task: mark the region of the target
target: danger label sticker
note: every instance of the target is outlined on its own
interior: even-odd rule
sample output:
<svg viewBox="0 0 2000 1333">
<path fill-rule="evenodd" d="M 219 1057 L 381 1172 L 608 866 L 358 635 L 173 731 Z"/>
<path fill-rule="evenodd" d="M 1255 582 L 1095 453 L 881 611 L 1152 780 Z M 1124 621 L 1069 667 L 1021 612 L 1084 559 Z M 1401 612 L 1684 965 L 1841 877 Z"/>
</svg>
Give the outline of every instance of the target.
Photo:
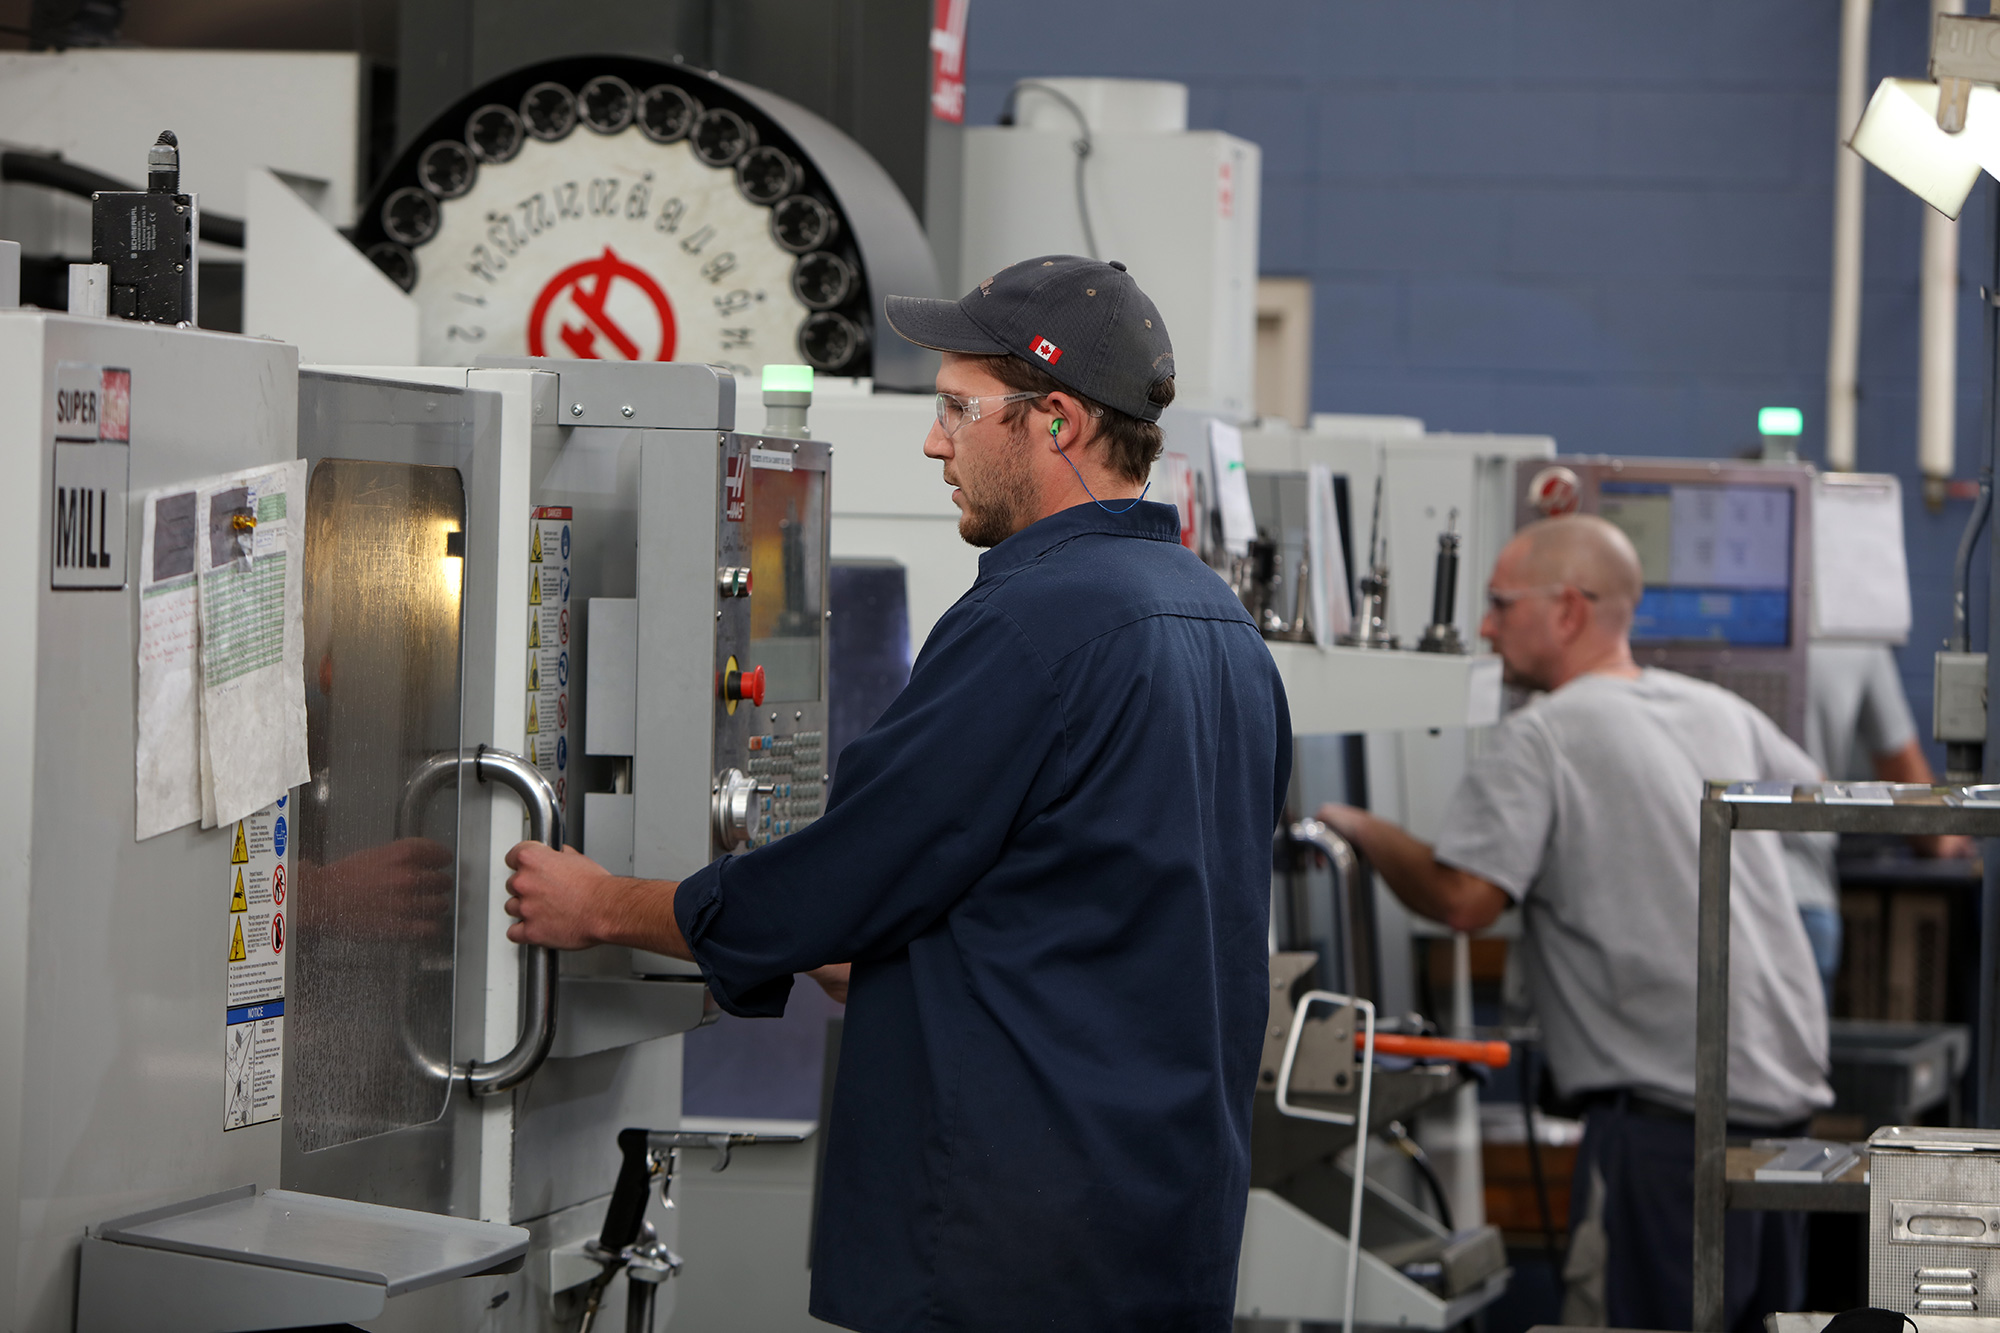
<svg viewBox="0 0 2000 1333">
<path fill-rule="evenodd" d="M 287 842 L 293 810 L 287 796 L 242 820 L 228 830 L 229 862 L 223 889 L 227 904 L 224 1058 L 225 1093 L 224 1130 L 231 1130 L 279 1119 L 284 1031 Z"/>
</svg>

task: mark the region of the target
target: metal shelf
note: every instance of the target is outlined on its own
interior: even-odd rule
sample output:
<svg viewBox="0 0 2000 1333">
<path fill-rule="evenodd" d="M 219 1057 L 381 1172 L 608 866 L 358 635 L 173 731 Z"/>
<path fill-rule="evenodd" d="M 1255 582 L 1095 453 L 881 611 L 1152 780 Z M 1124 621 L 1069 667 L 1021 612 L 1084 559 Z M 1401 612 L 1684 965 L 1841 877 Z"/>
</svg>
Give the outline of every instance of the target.
<svg viewBox="0 0 2000 1333">
<path fill-rule="evenodd" d="M 238 1330 L 351 1321 L 381 1314 L 388 1299 L 458 1278 L 518 1270 L 529 1245 L 529 1233 L 518 1227 L 247 1185 L 233 1190 L 94 1225 L 85 1235 L 79 1284 L 77 1333 L 104 1333 L 142 1327 L 162 1333 L 184 1330 Z"/>
<path fill-rule="evenodd" d="M 1267 643 L 1283 681 L 1291 714 L 1291 731 L 1299 736 L 1493 725 L 1499 719 L 1502 667 L 1498 657 L 1336 647 L 1274 641 Z"/>
</svg>

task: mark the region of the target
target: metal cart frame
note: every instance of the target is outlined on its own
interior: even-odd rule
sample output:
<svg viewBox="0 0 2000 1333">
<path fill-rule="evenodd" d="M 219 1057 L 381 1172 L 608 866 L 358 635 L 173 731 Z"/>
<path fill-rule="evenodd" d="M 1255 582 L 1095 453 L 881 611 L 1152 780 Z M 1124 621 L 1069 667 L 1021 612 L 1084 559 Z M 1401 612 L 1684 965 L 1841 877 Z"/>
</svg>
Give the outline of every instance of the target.
<svg viewBox="0 0 2000 1333">
<path fill-rule="evenodd" d="M 1821 832 L 2000 838 L 2000 804 L 1962 804 L 1965 788 L 1898 788 L 1891 803 L 1853 803 L 1843 790 L 1851 784 L 1806 784 L 1792 787 L 1789 798 L 1763 784 L 1709 782 L 1706 786 L 1700 821 L 1693 1248 L 1693 1327 L 1696 1333 L 1724 1333 L 1724 1243 L 1727 1202 L 1726 1167 L 1731 835 L 1737 831 Z"/>
</svg>

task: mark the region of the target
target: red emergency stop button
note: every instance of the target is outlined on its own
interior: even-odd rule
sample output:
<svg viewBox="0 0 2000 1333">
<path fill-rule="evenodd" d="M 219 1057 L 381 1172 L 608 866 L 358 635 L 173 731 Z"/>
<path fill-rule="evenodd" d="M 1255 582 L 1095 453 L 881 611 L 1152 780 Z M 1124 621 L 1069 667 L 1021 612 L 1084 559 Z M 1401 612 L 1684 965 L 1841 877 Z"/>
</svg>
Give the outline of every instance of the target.
<svg viewBox="0 0 2000 1333">
<path fill-rule="evenodd" d="M 733 701 L 748 701 L 754 706 L 762 706 L 765 694 L 765 669 L 760 665 L 746 672 L 734 670 L 726 671 L 723 682 L 724 698 Z"/>
</svg>

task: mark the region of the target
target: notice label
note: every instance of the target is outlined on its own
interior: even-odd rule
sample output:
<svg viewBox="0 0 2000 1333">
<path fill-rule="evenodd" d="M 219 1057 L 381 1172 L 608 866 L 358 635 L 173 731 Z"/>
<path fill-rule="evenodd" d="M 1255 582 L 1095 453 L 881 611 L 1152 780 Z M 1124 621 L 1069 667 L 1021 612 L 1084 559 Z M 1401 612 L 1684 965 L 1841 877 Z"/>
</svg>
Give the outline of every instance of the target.
<svg viewBox="0 0 2000 1333">
<path fill-rule="evenodd" d="M 570 617 L 570 563 L 572 510 L 568 507 L 538 507 L 533 510 L 531 523 L 528 667 L 527 677 L 526 744 L 528 756 L 555 787 L 559 807 L 567 816 L 568 687 L 571 682 Z"/>
<path fill-rule="evenodd" d="M 284 1031 L 287 847 L 293 810 L 287 796 L 237 822 L 226 841 L 231 851 L 221 894 L 227 903 L 224 1057 L 225 1095 L 224 1130 L 231 1130 L 279 1118 Z"/>
<path fill-rule="evenodd" d="M 794 469 L 793 455 L 788 451 L 752 447 L 750 454 L 751 467 L 789 472 Z"/>
</svg>

